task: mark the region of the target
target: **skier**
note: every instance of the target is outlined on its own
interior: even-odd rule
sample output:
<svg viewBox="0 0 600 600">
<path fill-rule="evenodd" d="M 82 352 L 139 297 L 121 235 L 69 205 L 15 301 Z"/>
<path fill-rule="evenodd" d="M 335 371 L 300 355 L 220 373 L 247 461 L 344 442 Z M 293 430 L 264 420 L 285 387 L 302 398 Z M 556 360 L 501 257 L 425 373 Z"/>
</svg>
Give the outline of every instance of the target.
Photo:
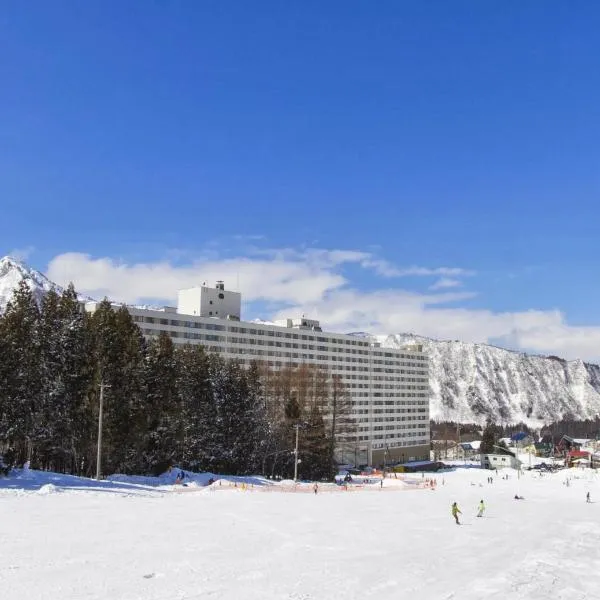
<svg viewBox="0 0 600 600">
<path fill-rule="evenodd" d="M 315 496 L 316 495 L 318 491 L 318 485 L 315 481 L 313 488 Z"/>
<path fill-rule="evenodd" d="M 452 505 L 451 511 L 452 515 L 455 519 L 457 525 L 461 525 L 460 524 L 458 516 L 460 514 L 462 514 L 456 502 L 455 501 Z"/>
<path fill-rule="evenodd" d="M 591 502 L 590 494 L 589 490 L 586 495 L 586 502 L 589 503 Z"/>
<path fill-rule="evenodd" d="M 483 499 L 479 502 L 478 509 L 477 517 L 482 517 L 485 510 L 485 507 Z"/>
</svg>

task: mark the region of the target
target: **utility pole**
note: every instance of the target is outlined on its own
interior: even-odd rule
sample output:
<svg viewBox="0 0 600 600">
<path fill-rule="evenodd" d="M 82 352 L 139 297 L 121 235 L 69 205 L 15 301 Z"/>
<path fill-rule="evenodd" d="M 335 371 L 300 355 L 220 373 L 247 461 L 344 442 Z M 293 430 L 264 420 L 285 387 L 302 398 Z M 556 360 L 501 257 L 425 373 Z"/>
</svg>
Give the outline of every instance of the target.
<svg viewBox="0 0 600 600">
<path fill-rule="evenodd" d="M 295 457 L 294 470 L 294 481 L 295 483 L 297 479 L 298 465 L 298 452 L 299 432 L 300 424 L 295 424 L 294 426 L 296 431 L 295 442 L 295 449 L 294 453 Z"/>
<path fill-rule="evenodd" d="M 102 439 L 103 417 L 103 409 L 104 391 L 105 387 L 111 387 L 106 385 L 105 385 L 103 381 L 99 384 L 100 390 L 99 409 L 98 428 L 97 455 L 96 476 L 96 480 L 100 480 L 101 474 L 101 455 Z"/>
</svg>

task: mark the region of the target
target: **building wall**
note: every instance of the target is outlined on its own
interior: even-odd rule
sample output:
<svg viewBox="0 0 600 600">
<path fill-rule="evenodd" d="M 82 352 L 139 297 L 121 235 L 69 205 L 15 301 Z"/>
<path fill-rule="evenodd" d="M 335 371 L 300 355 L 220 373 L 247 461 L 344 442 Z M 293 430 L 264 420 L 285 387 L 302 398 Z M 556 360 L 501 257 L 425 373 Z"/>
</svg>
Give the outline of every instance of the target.
<svg viewBox="0 0 600 600">
<path fill-rule="evenodd" d="M 385 453 L 385 464 L 402 463 L 409 461 L 424 460 L 430 460 L 430 443 L 420 445 L 408 447 L 388 447 Z M 382 464 L 384 461 L 384 449 L 373 450 L 373 464 Z"/>
<path fill-rule="evenodd" d="M 519 468 L 520 462 L 516 458 L 509 455 L 495 454 L 481 454 L 481 467 L 490 469 L 509 468 Z"/>
<path fill-rule="evenodd" d="M 380 464 L 386 448 L 386 462 L 391 462 L 428 457 L 430 440 L 428 363 L 426 355 L 418 349 L 392 349 L 375 346 L 365 339 L 355 336 L 288 327 L 204 317 L 147 309 L 128 307 L 133 319 L 146 337 L 158 336 L 162 332 L 168 333 L 175 344 L 202 344 L 208 350 L 248 365 L 254 360 L 262 361 L 275 369 L 291 365 L 312 364 L 326 367 L 332 375 L 339 375 L 351 395 L 353 411 L 357 425 L 357 434 L 345 441 L 343 451 L 347 455 L 367 456 L 369 463 Z M 96 305 L 90 302 L 85 308 L 92 312 Z"/>
<path fill-rule="evenodd" d="M 218 287 L 212 288 L 204 286 L 181 290 L 178 293 L 178 313 L 197 316 L 210 317 L 215 317 L 224 319 L 231 315 L 239 320 L 241 313 L 241 294 Z"/>
</svg>

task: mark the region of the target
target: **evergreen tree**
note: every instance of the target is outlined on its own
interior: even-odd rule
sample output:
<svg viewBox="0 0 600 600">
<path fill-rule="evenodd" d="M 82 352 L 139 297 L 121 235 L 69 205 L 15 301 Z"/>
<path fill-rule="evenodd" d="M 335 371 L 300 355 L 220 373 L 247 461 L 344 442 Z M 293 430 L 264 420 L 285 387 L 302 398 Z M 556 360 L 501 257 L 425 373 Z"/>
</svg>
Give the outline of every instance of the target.
<svg viewBox="0 0 600 600">
<path fill-rule="evenodd" d="M 145 470 L 158 475 L 182 457 L 176 455 L 180 445 L 181 435 L 180 431 L 181 415 L 180 405 L 176 387 L 177 377 L 177 371 L 172 340 L 167 334 L 162 333 L 159 337 L 151 341 L 148 346 L 144 377 L 146 428 L 146 442 L 144 452 Z"/>
<path fill-rule="evenodd" d="M 38 453 L 40 464 L 46 468 L 58 471 L 79 472 L 80 458 L 85 449 L 81 448 L 83 440 L 87 441 L 91 424 L 88 417 L 87 396 L 92 382 L 93 366 L 90 338 L 85 315 L 81 310 L 74 287 L 70 285 L 59 297 L 52 289 L 42 300 L 40 312 L 40 342 L 42 381 L 41 416 L 38 426 Z"/>
<path fill-rule="evenodd" d="M 39 309 L 26 282 L 22 281 L 8 304 L 1 326 L 0 336 L 2 340 L 3 350 L 0 371 L 0 439 L 12 461 L 17 464 L 22 464 L 27 460 L 31 460 L 34 467 L 37 463 L 36 451 L 41 422 L 42 381 L 39 326 Z"/>
<path fill-rule="evenodd" d="M 299 457 L 301 461 L 299 465 L 299 472 L 302 478 L 315 480 L 330 479 L 334 474 L 334 465 L 331 453 L 331 445 L 329 437 L 326 430 L 326 425 L 321 410 L 316 402 L 311 405 L 307 414 L 302 434 L 299 452 Z"/>
<path fill-rule="evenodd" d="M 494 453 L 494 447 L 496 440 L 496 428 L 492 422 L 488 420 L 482 434 L 482 439 L 480 447 L 480 454 L 487 454 Z"/>
<path fill-rule="evenodd" d="M 133 321 L 126 307 L 121 307 L 115 312 L 107 299 L 100 303 L 90 319 L 90 327 L 93 334 L 96 364 L 93 385 L 90 398 L 94 421 L 98 420 L 99 390 L 101 381 L 105 383 L 103 442 L 103 470 L 108 473 L 123 472 L 128 473 L 140 471 L 144 464 L 143 455 L 146 425 L 143 402 L 143 385 L 145 350 L 145 343 L 139 329 Z M 89 456 L 87 462 L 89 475 L 95 462 L 95 456 Z"/>
<path fill-rule="evenodd" d="M 210 362 L 211 380 L 216 410 L 216 428 L 215 435 L 217 442 L 215 450 L 215 465 L 220 471 L 235 474 L 247 474 L 260 466 L 260 437 L 263 426 L 263 413 L 262 400 L 254 379 L 251 385 L 246 372 L 234 361 L 225 361 L 215 355 Z M 254 377 L 259 378 L 256 370 Z"/>
<path fill-rule="evenodd" d="M 95 367 L 93 353 L 93 346 L 89 323 L 89 316 L 82 310 L 74 288 L 71 283 L 60 297 L 58 306 L 60 322 L 60 326 L 57 332 L 58 344 L 61 350 L 59 370 L 55 378 L 57 408 L 63 416 L 62 423 L 55 429 L 56 447 L 60 449 L 60 459 L 62 463 L 54 466 L 55 470 L 64 470 L 74 473 L 81 473 L 85 467 L 85 456 L 89 453 L 91 434 L 95 429 L 89 402 L 89 396 L 94 380 Z"/>
<path fill-rule="evenodd" d="M 248 437 L 248 446 L 249 452 L 247 456 L 247 463 L 245 468 L 247 472 L 257 472 L 261 465 L 265 453 L 268 447 L 268 441 L 270 433 L 270 429 L 267 417 L 267 410 L 266 401 L 262 384 L 259 365 L 253 361 L 249 368 L 245 373 L 247 384 L 247 390 L 246 417 Z"/>
<path fill-rule="evenodd" d="M 214 470 L 216 437 L 216 409 L 213 397 L 209 367 L 209 358 L 201 345 L 187 345 L 182 348 L 178 349 L 176 354 L 178 375 L 177 386 L 180 399 L 182 420 L 181 427 L 181 447 L 179 452 L 182 467 L 195 471 L 209 471 Z"/>
<path fill-rule="evenodd" d="M 43 298 L 41 302 L 39 324 L 39 331 L 41 359 L 41 394 L 40 417 L 36 434 L 38 450 L 38 466 L 47 469 L 54 467 L 54 460 L 60 452 L 57 441 L 57 429 L 63 426 L 68 427 L 63 408 L 60 401 L 63 396 L 62 389 L 61 366 L 63 355 L 59 342 L 60 319 L 58 306 L 59 302 L 59 296 L 53 288 Z"/>
</svg>

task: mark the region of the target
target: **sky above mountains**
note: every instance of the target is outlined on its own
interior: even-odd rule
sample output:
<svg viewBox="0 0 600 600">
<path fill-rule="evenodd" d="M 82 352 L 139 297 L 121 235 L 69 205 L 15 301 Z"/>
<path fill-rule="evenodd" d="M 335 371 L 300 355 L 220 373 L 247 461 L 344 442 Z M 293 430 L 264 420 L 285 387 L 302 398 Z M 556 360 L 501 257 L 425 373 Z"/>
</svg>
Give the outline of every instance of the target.
<svg viewBox="0 0 600 600">
<path fill-rule="evenodd" d="M 287 3 L 125 3 L 11 2 L 0 8 L 0 115 L 0 205 L 3 225 L 0 254 L 16 254 L 62 285 L 72 279 L 82 293 L 133 302 L 173 302 L 177 288 L 220 278 L 244 293 L 247 318 L 307 312 L 336 330 L 410 331 L 429 336 L 491 342 L 514 348 L 592 359 L 600 358 L 600 328 L 596 279 L 599 172 L 600 8 L 593 2 L 472 2 Z"/>
</svg>

